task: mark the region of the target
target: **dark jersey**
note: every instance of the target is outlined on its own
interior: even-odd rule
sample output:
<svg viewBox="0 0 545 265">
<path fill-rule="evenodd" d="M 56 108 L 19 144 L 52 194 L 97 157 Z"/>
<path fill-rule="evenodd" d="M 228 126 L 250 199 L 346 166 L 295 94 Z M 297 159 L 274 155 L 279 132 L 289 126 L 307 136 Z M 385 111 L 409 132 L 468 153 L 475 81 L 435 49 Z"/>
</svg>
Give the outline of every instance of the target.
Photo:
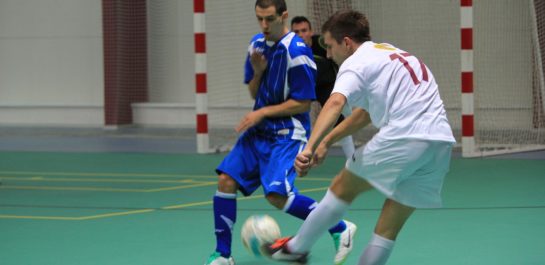
<svg viewBox="0 0 545 265">
<path fill-rule="evenodd" d="M 315 89 L 316 93 L 316 98 L 319 103 L 323 107 L 325 103 L 329 97 L 333 89 L 339 67 L 337 65 L 333 60 L 327 58 L 327 52 L 324 47 L 320 46 L 320 36 L 315 34 L 312 38 L 312 49 L 314 60 L 316 64 L 317 68 L 317 76 Z M 341 115 L 336 123 L 338 124 L 345 118 Z"/>
</svg>

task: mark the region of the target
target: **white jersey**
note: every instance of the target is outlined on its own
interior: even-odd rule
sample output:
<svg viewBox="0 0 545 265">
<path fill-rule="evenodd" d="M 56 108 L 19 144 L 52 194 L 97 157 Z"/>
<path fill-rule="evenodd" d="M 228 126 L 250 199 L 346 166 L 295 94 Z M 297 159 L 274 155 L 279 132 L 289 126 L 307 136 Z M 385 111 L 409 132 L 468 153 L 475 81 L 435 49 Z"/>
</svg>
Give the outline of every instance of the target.
<svg viewBox="0 0 545 265">
<path fill-rule="evenodd" d="M 346 59 L 340 67 L 332 94 L 333 93 L 340 93 L 344 95 L 350 108 L 356 107 L 364 109 L 369 113 L 373 125 L 380 129 L 377 136 L 386 139 L 400 139 L 407 138 L 437 141 L 455 142 L 435 80 L 431 72 L 424 63 L 412 55 L 389 44 L 380 44 L 369 41 L 362 44 L 353 55 Z"/>
</svg>

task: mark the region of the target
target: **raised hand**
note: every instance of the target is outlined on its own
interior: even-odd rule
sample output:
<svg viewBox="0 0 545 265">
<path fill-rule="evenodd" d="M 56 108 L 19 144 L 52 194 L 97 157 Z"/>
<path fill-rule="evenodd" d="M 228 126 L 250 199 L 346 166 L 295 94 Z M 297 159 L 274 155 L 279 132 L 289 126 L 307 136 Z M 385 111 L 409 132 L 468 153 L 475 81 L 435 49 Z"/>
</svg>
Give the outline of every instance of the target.
<svg viewBox="0 0 545 265">
<path fill-rule="evenodd" d="M 264 55 L 254 50 L 251 55 L 250 58 L 250 62 L 254 71 L 254 73 L 259 74 L 263 73 L 267 67 L 267 61 Z"/>
</svg>

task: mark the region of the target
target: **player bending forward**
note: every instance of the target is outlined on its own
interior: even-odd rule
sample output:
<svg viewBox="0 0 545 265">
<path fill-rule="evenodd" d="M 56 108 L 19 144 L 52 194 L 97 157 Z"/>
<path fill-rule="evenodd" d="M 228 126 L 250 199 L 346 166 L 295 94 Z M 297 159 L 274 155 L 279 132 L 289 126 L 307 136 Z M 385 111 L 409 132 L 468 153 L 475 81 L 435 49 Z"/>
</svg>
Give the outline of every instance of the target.
<svg viewBox="0 0 545 265">
<path fill-rule="evenodd" d="M 311 247 L 327 228 L 338 222 L 343 216 L 354 199 L 361 193 L 374 188 L 386 196 L 384 204 L 370 241 L 359 259 L 359 265 L 385 264 L 393 248 L 395 240 L 403 225 L 416 208 L 441 207 L 440 194 L 444 177 L 448 171 L 454 139 L 436 83 L 432 74 L 424 63 L 412 55 L 391 45 L 371 42 L 367 17 L 356 11 L 339 11 L 329 18 L 322 28 L 328 56 L 340 65 L 338 76 L 331 96 L 320 113 L 307 146 L 297 157 L 295 164 L 298 175 L 305 176 L 313 165 L 319 164 L 324 158 L 331 144 L 367 125 L 371 122 L 380 130 L 365 146 L 359 148 L 332 182 L 328 191 L 315 210 L 310 213 L 295 237 L 280 239 L 268 246 L 269 255 L 275 260 L 305 263 Z M 345 106 L 353 108 L 354 112 L 328 134 L 328 132 Z"/>
</svg>

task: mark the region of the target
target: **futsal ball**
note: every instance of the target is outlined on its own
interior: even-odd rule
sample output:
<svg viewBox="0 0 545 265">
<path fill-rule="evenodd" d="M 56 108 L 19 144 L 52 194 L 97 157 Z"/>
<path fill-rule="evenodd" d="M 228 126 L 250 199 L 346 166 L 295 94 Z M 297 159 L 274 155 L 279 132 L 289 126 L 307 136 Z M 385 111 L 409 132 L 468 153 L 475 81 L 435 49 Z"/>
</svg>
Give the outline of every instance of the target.
<svg viewBox="0 0 545 265">
<path fill-rule="evenodd" d="M 272 243 L 277 239 L 281 237 L 281 234 L 279 226 L 275 220 L 268 215 L 253 215 L 248 218 L 244 223 L 241 230 L 241 236 L 242 242 L 245 247 L 249 252 L 255 256 L 259 257 L 266 256 L 264 249 L 265 244 Z"/>
</svg>

